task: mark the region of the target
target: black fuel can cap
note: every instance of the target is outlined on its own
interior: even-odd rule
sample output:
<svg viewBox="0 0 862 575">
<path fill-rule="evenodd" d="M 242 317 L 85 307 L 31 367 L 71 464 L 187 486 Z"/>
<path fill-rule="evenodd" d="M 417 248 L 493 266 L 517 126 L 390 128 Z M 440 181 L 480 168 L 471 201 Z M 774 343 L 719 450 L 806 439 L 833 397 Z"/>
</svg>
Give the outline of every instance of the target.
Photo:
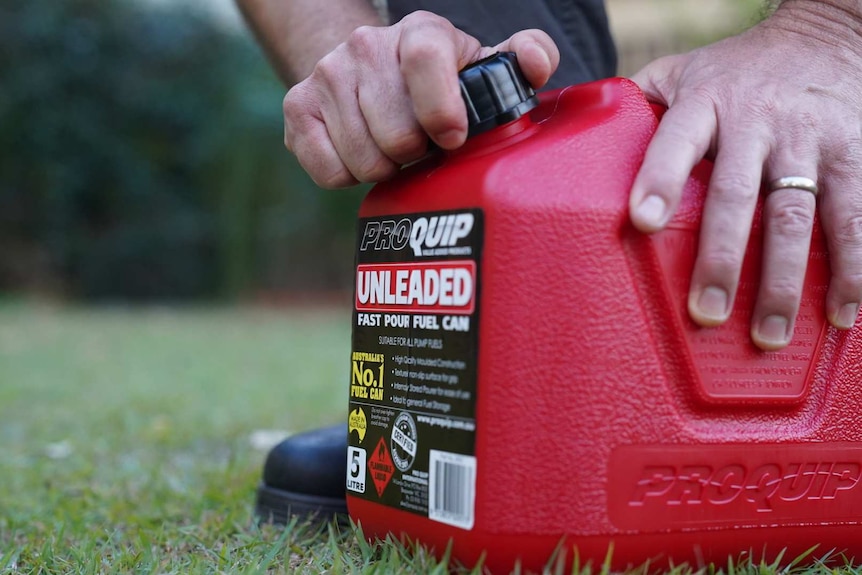
<svg viewBox="0 0 862 575">
<path fill-rule="evenodd" d="M 473 136 L 516 120 L 538 105 L 538 97 L 523 75 L 514 52 L 500 52 L 471 64 L 460 71 L 459 78 L 461 93 L 467 108 L 468 120 L 468 137 Z"/>
</svg>

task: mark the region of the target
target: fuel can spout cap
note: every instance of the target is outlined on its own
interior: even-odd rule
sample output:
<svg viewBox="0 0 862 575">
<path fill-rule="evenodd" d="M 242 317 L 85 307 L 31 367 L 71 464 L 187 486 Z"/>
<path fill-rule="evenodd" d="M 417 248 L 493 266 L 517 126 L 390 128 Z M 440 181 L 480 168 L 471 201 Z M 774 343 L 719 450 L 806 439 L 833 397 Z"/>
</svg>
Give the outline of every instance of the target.
<svg viewBox="0 0 862 575">
<path fill-rule="evenodd" d="M 476 62 L 464 68 L 459 74 L 460 89 L 467 108 L 469 130 L 468 136 L 473 136 L 518 119 L 538 104 L 538 99 L 533 89 L 525 79 L 517 61 L 515 52 L 501 52 Z"/>
</svg>

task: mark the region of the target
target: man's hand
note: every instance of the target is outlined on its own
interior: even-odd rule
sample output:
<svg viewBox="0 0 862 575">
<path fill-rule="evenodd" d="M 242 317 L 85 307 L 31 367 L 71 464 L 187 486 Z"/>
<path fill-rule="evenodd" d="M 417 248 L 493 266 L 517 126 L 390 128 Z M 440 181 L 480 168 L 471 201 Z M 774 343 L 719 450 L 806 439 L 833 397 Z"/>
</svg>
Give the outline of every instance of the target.
<svg viewBox="0 0 862 575">
<path fill-rule="evenodd" d="M 826 305 L 830 323 L 841 330 L 854 326 L 862 299 L 862 9 L 857 1 L 786 0 L 772 17 L 745 33 L 692 52 L 657 60 L 633 77 L 650 99 L 669 107 L 651 143 L 632 190 L 630 205 L 633 224 L 645 233 L 663 229 L 675 212 L 689 171 L 705 154 L 714 158 L 715 164 L 704 208 L 699 250 L 692 277 L 688 307 L 692 319 L 703 327 L 722 324 L 731 313 L 743 259 L 762 183 L 789 176 L 807 177 L 818 183 L 819 197 L 806 190 L 783 189 L 768 193 L 763 214 L 765 230 L 762 278 L 752 320 L 751 336 L 756 345 L 769 351 L 789 344 L 801 298 L 815 208 L 819 208 L 830 251 L 832 277 Z"/>
<path fill-rule="evenodd" d="M 428 137 L 443 149 L 455 149 L 465 142 L 467 132 L 467 118 L 457 79 L 457 72 L 468 64 L 499 51 L 515 51 L 526 80 L 537 89 L 544 85 L 559 64 L 559 52 L 548 35 L 538 30 L 521 31 L 496 47 L 482 47 L 476 39 L 458 30 L 445 19 L 427 12 L 414 12 L 390 27 L 362 27 L 355 30 L 346 41 L 320 60 L 309 77 L 292 88 L 284 98 L 285 146 L 297 155 L 300 163 L 318 185 L 328 188 L 346 187 L 359 182 L 382 181 L 395 174 L 401 165 L 421 158 L 426 152 Z"/>
</svg>

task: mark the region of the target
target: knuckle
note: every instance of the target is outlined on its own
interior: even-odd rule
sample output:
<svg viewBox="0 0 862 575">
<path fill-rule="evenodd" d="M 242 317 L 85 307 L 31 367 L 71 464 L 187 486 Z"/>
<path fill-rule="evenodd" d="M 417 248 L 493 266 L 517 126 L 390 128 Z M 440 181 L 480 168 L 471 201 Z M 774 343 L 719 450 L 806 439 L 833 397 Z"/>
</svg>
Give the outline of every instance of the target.
<svg viewBox="0 0 862 575">
<path fill-rule="evenodd" d="M 314 110 L 303 93 L 302 86 L 298 85 L 290 90 L 285 96 L 282 103 L 282 107 L 284 124 L 284 137 L 285 145 L 289 151 L 293 151 L 296 140 L 309 132 L 314 116 Z"/>
<path fill-rule="evenodd" d="M 680 155 L 694 155 L 703 146 L 701 140 L 703 136 L 696 131 L 691 129 L 690 125 L 686 122 L 677 120 L 673 122 L 664 122 L 659 128 L 666 140 L 673 142 L 674 147 L 679 151 Z M 668 161 L 671 161 L 669 157 Z"/>
<path fill-rule="evenodd" d="M 862 214 L 857 214 L 844 219 L 837 224 L 834 234 L 834 240 L 838 248 L 849 249 L 858 252 L 862 251 Z"/>
<path fill-rule="evenodd" d="M 782 100 L 776 95 L 767 93 L 763 94 L 759 97 L 751 100 L 745 106 L 754 117 L 760 119 L 766 119 L 784 116 L 784 106 Z"/>
<path fill-rule="evenodd" d="M 335 189 L 347 187 L 353 185 L 355 182 L 354 176 L 345 168 L 343 167 L 338 169 L 322 170 L 306 170 L 317 186 L 326 189 Z"/>
<path fill-rule="evenodd" d="M 716 105 L 717 96 L 711 86 L 700 84 L 687 89 L 680 90 L 680 97 L 690 101 L 702 107 L 713 109 Z M 673 55 L 663 57 L 676 65 L 685 55 Z"/>
<path fill-rule="evenodd" d="M 417 10 L 405 16 L 400 22 L 404 25 L 414 27 L 422 27 L 435 26 L 443 28 L 450 24 L 447 20 L 436 14 L 425 10 Z"/>
<path fill-rule="evenodd" d="M 821 121 L 818 115 L 809 109 L 794 111 L 794 116 L 799 127 L 802 130 L 806 133 L 817 133 L 817 131 L 821 129 Z"/>
<path fill-rule="evenodd" d="M 434 14 L 423 11 L 416 11 L 405 17 L 402 21 L 403 25 L 409 28 L 410 33 L 403 36 L 399 48 L 399 55 L 402 73 L 415 67 L 423 64 L 428 60 L 438 60 L 443 52 L 440 45 L 441 41 L 452 42 L 452 35 L 455 30 L 454 26 L 447 20 Z"/>
<path fill-rule="evenodd" d="M 741 201 L 752 202 L 756 200 L 760 190 L 760 184 L 759 177 L 755 177 L 753 174 L 742 172 L 722 172 L 724 173 L 714 174 L 710 182 L 710 194 L 720 201 L 726 201 L 735 204 Z"/>
<path fill-rule="evenodd" d="M 337 53 L 337 51 L 332 51 L 320 59 L 316 64 L 309 79 L 323 82 L 329 85 L 334 85 L 344 81 L 344 75 L 341 64 L 343 60 Z"/>
<path fill-rule="evenodd" d="M 318 186 L 325 189 L 336 189 L 353 185 L 356 181 L 343 162 L 338 157 L 327 154 L 323 148 L 313 142 L 305 142 L 303 146 L 299 147 L 296 153 L 297 159 L 300 165 L 314 182 Z"/>
<path fill-rule="evenodd" d="M 774 278 L 761 286 L 761 295 L 764 300 L 770 304 L 770 307 L 781 309 L 790 309 L 794 307 L 800 296 L 801 286 L 789 278 Z"/>
<path fill-rule="evenodd" d="M 302 86 L 298 85 L 289 90 L 284 97 L 282 104 L 282 110 L 286 121 L 291 121 L 306 112 L 306 106 L 304 100 L 301 96 Z"/>
<path fill-rule="evenodd" d="M 699 257 L 699 267 L 712 277 L 735 277 L 737 271 L 741 268 L 742 262 L 743 254 L 737 250 L 733 249 L 728 246 L 714 246 L 703 252 Z"/>
<path fill-rule="evenodd" d="M 427 146 L 427 136 L 420 129 L 411 129 L 409 130 L 397 130 L 382 135 L 380 139 L 380 147 L 384 154 L 392 158 L 402 159 L 402 161 L 410 161 L 417 158 L 423 154 Z"/>
<path fill-rule="evenodd" d="M 350 51 L 360 57 L 374 54 L 379 40 L 380 29 L 372 26 L 360 26 L 351 32 L 346 41 L 347 46 Z"/>
<path fill-rule="evenodd" d="M 776 234 L 786 237 L 793 238 L 802 238 L 810 236 L 813 224 L 813 212 L 799 201 L 787 202 L 773 209 L 769 221 L 769 225 Z M 795 195 L 799 196 L 802 192 L 796 192 Z"/>
<path fill-rule="evenodd" d="M 403 46 L 400 52 L 400 68 L 402 73 L 409 71 L 423 65 L 426 61 L 440 59 L 440 49 L 436 42 L 431 38 L 424 37 L 420 38 L 415 38 L 410 42 Z"/>
<path fill-rule="evenodd" d="M 832 139 L 833 144 L 827 147 L 824 154 L 824 159 L 829 165 L 830 172 L 834 178 L 855 178 L 862 170 L 862 137 L 855 133 L 847 134 L 845 133 Z"/>
</svg>

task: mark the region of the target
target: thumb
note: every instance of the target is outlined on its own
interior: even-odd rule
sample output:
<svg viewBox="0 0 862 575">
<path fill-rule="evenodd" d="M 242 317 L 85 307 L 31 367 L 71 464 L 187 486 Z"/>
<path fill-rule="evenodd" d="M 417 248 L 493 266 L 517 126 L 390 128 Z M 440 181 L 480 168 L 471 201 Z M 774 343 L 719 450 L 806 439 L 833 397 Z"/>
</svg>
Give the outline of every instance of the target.
<svg viewBox="0 0 862 575">
<path fill-rule="evenodd" d="M 536 88 L 545 84 L 559 62 L 559 52 L 550 37 L 536 29 L 517 33 L 495 48 L 482 48 L 476 39 L 455 27 L 448 21 L 431 13 L 419 11 L 405 17 L 396 27 L 399 33 L 398 48 L 398 60 L 405 87 L 411 99 L 417 122 L 435 143 L 443 149 L 454 149 L 462 145 L 467 136 L 467 117 L 458 82 L 458 70 L 470 63 L 501 50 L 516 51 L 526 79 Z"/>
<path fill-rule="evenodd" d="M 558 66 L 560 59 L 560 54 L 558 49 L 551 37 L 543 31 L 534 29 L 517 32 L 505 41 L 494 47 L 491 52 L 511 51 L 517 53 L 519 65 L 526 79 L 534 89 L 538 89 L 545 85 Z"/>
</svg>

